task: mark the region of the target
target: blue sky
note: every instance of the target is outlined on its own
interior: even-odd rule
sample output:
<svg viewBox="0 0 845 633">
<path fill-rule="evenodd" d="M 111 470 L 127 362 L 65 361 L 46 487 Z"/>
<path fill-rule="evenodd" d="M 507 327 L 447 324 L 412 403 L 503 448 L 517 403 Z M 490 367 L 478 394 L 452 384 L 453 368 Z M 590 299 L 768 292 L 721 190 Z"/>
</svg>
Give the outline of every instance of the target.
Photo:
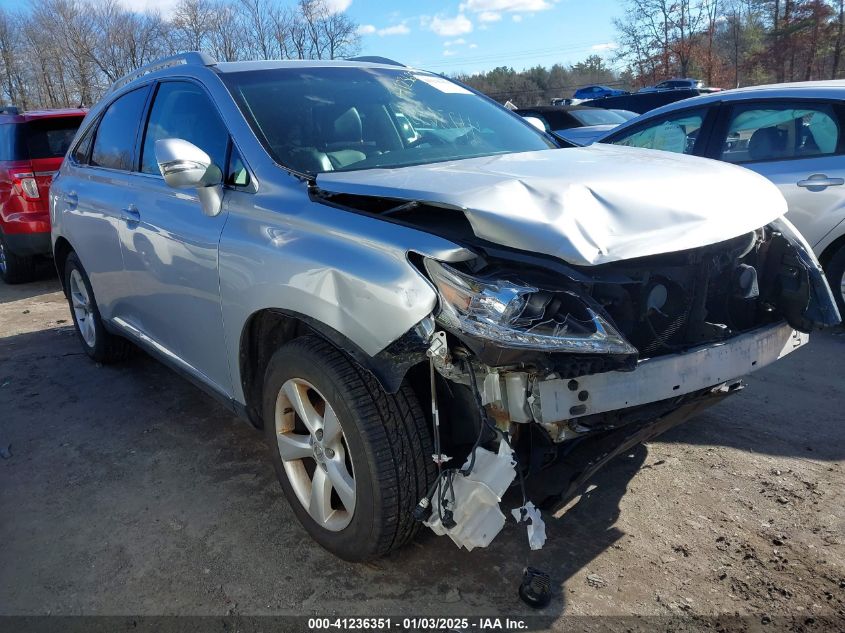
<svg viewBox="0 0 845 633">
<path fill-rule="evenodd" d="M 569 64 L 596 53 L 612 59 L 615 34 L 612 20 L 622 14 L 620 0 L 430 0 L 424 2 L 405 0 L 382 1 L 352 0 L 346 10 L 362 27 L 363 53 L 394 58 L 404 63 L 445 73 L 483 70 L 503 65 L 519 69 L 539 64 L 548 65 L 558 62 Z M 342 6 L 347 0 L 332 0 Z"/>
<path fill-rule="evenodd" d="M 539 64 L 547 66 L 557 62 L 571 64 L 596 53 L 612 60 L 615 34 L 612 20 L 622 14 L 622 2 L 615 0 L 325 0 L 339 10 L 345 10 L 361 27 L 363 54 L 387 56 L 407 64 L 447 74 L 484 70 L 503 65 L 519 69 Z M 135 9 L 156 8 L 166 15 L 178 0 L 121 0 L 127 7 Z M 14 10 L 23 4 L 21 0 L 0 0 L 0 6 Z M 280 0 L 293 4 L 295 0 Z"/>
</svg>

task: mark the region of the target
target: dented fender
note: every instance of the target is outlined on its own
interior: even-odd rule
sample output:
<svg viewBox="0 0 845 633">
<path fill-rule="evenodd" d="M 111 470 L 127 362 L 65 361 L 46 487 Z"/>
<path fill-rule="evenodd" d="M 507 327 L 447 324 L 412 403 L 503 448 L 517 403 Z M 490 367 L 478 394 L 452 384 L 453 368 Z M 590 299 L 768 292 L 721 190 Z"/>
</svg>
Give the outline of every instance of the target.
<svg viewBox="0 0 845 633">
<path fill-rule="evenodd" d="M 431 314 L 438 300 L 430 282 L 409 262 L 410 246 L 421 255 L 445 261 L 458 261 L 471 258 L 472 253 L 444 239 L 411 228 L 388 225 L 377 219 L 324 205 L 312 205 L 303 187 L 301 192 L 285 189 L 276 199 L 270 198 L 265 208 L 255 208 L 251 199 L 229 206 L 229 217 L 220 240 L 219 259 L 221 304 L 234 397 L 244 402 L 239 365 L 241 335 L 250 318 L 262 310 L 279 310 L 304 316 L 349 342 L 365 357 L 374 358 Z"/>
</svg>

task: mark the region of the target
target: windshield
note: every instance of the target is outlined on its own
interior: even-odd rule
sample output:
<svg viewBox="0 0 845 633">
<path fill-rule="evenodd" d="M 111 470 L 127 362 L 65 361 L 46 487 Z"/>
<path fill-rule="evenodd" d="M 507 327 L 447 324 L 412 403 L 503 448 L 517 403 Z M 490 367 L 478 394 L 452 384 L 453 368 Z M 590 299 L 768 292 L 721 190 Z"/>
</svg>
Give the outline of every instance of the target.
<svg viewBox="0 0 845 633">
<path fill-rule="evenodd" d="M 570 114 L 574 117 L 584 126 L 612 124 L 620 124 L 625 122 L 625 118 L 613 111 L 595 108 L 593 109 L 587 109 L 571 110 Z"/>
<path fill-rule="evenodd" d="M 351 67 L 307 67 L 224 73 L 222 79 L 266 150 L 277 163 L 302 173 L 315 174 L 324 172 L 397 167 L 508 153 L 554 148 L 552 141 L 499 106 L 440 76 L 412 70 Z"/>
</svg>

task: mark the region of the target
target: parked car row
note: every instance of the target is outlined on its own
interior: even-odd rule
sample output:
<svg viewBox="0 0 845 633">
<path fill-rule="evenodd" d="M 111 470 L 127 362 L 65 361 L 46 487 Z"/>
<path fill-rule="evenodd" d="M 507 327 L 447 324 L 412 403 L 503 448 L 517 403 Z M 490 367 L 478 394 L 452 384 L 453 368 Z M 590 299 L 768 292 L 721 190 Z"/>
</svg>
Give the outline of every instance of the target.
<svg viewBox="0 0 845 633">
<path fill-rule="evenodd" d="M 348 561 L 376 558 L 408 542 L 421 524 L 469 549 L 487 546 L 506 522 L 498 498 L 518 481 L 531 548 L 542 547 L 540 510 L 564 507 L 600 465 L 739 390 L 742 376 L 776 361 L 807 343 L 807 332 L 840 323 L 836 305 L 812 249 L 787 220 L 785 199 L 769 180 L 735 165 L 685 155 L 711 120 L 704 112 L 698 125 L 674 118 L 662 134 L 676 140 L 677 154 L 638 148 L 639 141 L 574 148 L 457 82 L 385 60 L 217 62 L 203 53 L 187 53 L 152 64 L 122 78 L 85 117 L 49 190 L 52 251 L 81 346 L 98 363 L 118 362 L 138 346 L 193 381 L 264 432 L 282 489 L 306 531 L 325 548 Z M 829 150 L 831 127 L 800 106 L 819 152 Z M 747 128 L 734 125 L 731 152 L 751 152 Z M 563 113 L 582 123 L 602 112 L 576 108 Z M 635 121 L 621 124 L 635 140 L 650 137 Z M 781 115 L 766 124 L 789 127 Z M 555 479 L 542 472 L 556 464 Z"/>
</svg>

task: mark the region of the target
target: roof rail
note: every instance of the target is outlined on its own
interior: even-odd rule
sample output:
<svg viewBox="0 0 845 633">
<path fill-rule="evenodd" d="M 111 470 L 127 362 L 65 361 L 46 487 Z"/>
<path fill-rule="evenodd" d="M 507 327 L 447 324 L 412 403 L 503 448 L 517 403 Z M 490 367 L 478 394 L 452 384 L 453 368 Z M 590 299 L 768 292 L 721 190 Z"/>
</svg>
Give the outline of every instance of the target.
<svg viewBox="0 0 845 633">
<path fill-rule="evenodd" d="M 18 108 L 14 106 L 0 106 L 0 114 L 11 115 L 17 115 L 21 113 Z"/>
<path fill-rule="evenodd" d="M 127 74 L 114 82 L 109 89 L 109 93 L 113 92 L 119 88 L 142 76 L 162 69 L 180 65 L 213 66 L 219 62 L 205 52 L 190 51 L 159 59 L 149 64 L 135 70 Z"/>
<path fill-rule="evenodd" d="M 355 56 L 357 57 L 346 58 L 346 61 L 364 62 L 405 67 L 406 65 L 388 58 L 380 56 Z"/>
</svg>

